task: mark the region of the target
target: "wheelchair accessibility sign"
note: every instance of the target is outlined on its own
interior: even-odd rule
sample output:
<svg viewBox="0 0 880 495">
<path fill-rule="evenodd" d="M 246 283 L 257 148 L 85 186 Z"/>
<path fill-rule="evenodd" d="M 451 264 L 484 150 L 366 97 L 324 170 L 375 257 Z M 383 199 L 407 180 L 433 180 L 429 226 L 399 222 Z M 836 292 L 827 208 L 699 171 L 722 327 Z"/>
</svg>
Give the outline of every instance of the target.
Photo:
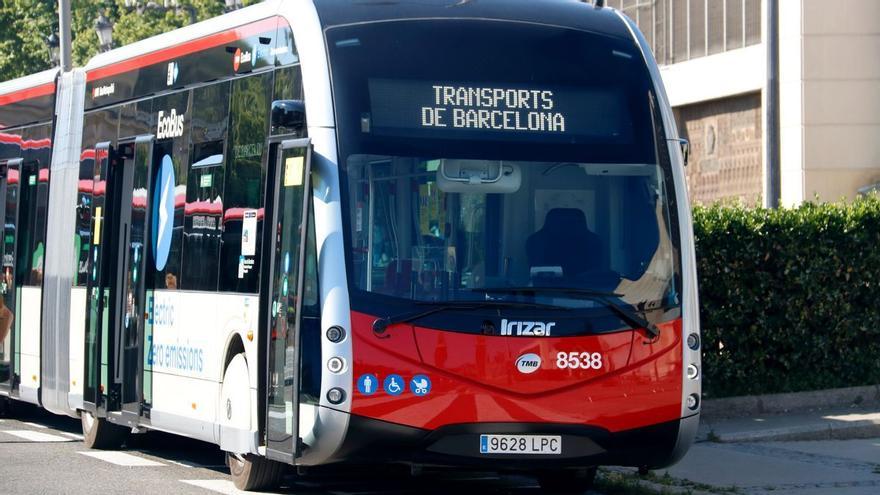
<svg viewBox="0 0 880 495">
<path fill-rule="evenodd" d="M 425 396 L 430 392 L 431 388 L 431 382 L 429 378 L 425 375 L 417 375 L 412 378 L 410 384 L 410 388 L 413 394 L 417 396 Z"/>
<path fill-rule="evenodd" d="M 405 389 L 405 383 L 403 379 L 400 375 L 395 374 L 391 374 L 386 377 L 383 383 L 383 387 L 385 392 L 390 395 L 395 396 L 401 395 Z"/>
</svg>

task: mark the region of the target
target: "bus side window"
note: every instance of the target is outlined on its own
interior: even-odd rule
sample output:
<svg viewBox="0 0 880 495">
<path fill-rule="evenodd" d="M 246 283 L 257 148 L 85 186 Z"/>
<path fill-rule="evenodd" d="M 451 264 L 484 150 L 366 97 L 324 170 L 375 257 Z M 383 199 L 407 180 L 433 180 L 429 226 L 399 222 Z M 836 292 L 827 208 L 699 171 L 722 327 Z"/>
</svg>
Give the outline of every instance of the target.
<svg viewBox="0 0 880 495">
<path fill-rule="evenodd" d="M 87 286 L 88 272 L 88 263 L 92 240 L 92 205 L 94 189 L 95 159 L 95 146 L 101 142 L 110 142 L 115 144 L 118 132 L 119 109 L 111 108 L 86 114 L 83 127 L 82 150 L 80 156 L 79 178 L 77 191 L 76 222 L 74 243 L 75 247 L 76 264 L 75 285 L 83 287 Z"/>
<path fill-rule="evenodd" d="M 230 112 L 229 143 L 227 147 L 227 170 L 224 180 L 224 189 L 219 284 L 220 291 L 257 293 L 259 284 L 261 242 L 265 197 L 265 184 L 268 153 L 266 146 L 273 86 L 273 72 L 233 80 Z"/>
<path fill-rule="evenodd" d="M 273 100 L 303 100 L 303 92 L 301 70 L 300 65 L 280 68 L 275 71 L 274 94 Z"/>
<path fill-rule="evenodd" d="M 222 229 L 224 186 L 227 158 L 226 140 L 229 109 L 229 97 L 230 83 L 226 82 L 195 89 L 193 93 L 192 144 L 191 160 L 187 179 L 183 247 L 183 271 L 181 289 L 215 291 L 218 287 L 218 278 Z"/>
<path fill-rule="evenodd" d="M 19 277 L 19 285 L 42 286 L 44 262 L 48 203 L 49 173 L 49 164 L 51 157 L 51 126 L 47 124 L 24 129 L 22 155 L 23 159 L 19 214 L 19 222 L 22 227 L 19 232 L 19 244 L 17 269 Z"/>
<path fill-rule="evenodd" d="M 181 288 L 182 254 L 185 198 L 180 197 L 180 189 L 185 189 L 190 157 L 190 128 L 192 104 L 189 91 L 183 91 L 155 98 L 152 103 L 152 114 L 155 123 L 163 120 L 163 133 L 157 133 L 153 151 L 152 178 L 152 199 L 154 205 L 159 204 L 156 200 L 156 193 L 160 192 L 174 205 L 173 221 L 171 225 L 170 242 L 161 254 L 153 254 L 155 289 L 177 290 Z M 170 164 L 170 182 L 160 182 L 158 178 Z M 152 232 L 153 236 L 162 235 L 158 232 Z M 167 189 L 173 186 L 172 190 Z"/>
</svg>

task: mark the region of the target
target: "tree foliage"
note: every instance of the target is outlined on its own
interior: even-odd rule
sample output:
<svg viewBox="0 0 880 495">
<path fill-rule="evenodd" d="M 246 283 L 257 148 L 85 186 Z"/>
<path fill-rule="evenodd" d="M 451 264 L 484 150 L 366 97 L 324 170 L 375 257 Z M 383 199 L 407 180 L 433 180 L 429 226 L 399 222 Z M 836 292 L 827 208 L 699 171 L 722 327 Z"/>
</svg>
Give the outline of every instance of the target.
<svg viewBox="0 0 880 495">
<path fill-rule="evenodd" d="M 72 58 L 75 66 L 83 66 L 98 52 L 99 46 L 95 25 L 96 18 L 102 13 L 114 24 L 113 37 L 115 48 L 158 34 L 188 25 L 191 21 L 190 6 L 199 21 L 223 14 L 225 4 L 224 0 L 200 0 L 178 1 L 179 9 L 162 9 L 152 8 L 126 9 L 124 0 L 110 0 L 102 2 L 91 0 L 72 0 Z M 51 68 L 49 53 L 45 38 L 58 30 L 57 2 L 38 0 L 3 0 L 0 4 L 0 81 L 5 81 Z M 257 0 L 244 0 L 245 5 L 255 4 Z M 144 7 L 149 2 L 141 0 L 139 4 Z M 152 4 L 163 5 L 167 2 L 159 1 Z"/>
<path fill-rule="evenodd" d="M 694 218 L 703 338 L 704 393 L 711 397 L 810 390 L 880 383 L 880 304 L 880 197 L 867 197 L 848 204 L 806 203 L 796 208 L 775 210 L 729 206 L 696 207 Z"/>
</svg>

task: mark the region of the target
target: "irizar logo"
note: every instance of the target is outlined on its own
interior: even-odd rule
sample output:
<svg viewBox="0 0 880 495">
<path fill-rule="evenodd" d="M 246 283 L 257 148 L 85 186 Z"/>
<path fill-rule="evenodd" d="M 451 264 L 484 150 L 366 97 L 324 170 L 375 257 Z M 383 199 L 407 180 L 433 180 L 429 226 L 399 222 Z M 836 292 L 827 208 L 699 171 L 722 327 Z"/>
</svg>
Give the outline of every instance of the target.
<svg viewBox="0 0 880 495">
<path fill-rule="evenodd" d="M 502 318 L 500 334 L 503 336 L 550 336 L 552 327 L 557 323 L 553 322 L 523 321 L 509 321 Z"/>
<path fill-rule="evenodd" d="M 184 127 L 184 115 L 182 114 L 178 115 L 176 109 L 172 109 L 169 115 L 163 111 L 159 111 L 158 116 L 157 139 L 162 139 L 179 137 L 183 135 Z"/>
<path fill-rule="evenodd" d="M 516 361 L 516 366 L 519 372 L 525 374 L 529 374 L 538 370 L 541 365 L 541 358 L 539 355 L 532 353 L 521 355 Z"/>
</svg>

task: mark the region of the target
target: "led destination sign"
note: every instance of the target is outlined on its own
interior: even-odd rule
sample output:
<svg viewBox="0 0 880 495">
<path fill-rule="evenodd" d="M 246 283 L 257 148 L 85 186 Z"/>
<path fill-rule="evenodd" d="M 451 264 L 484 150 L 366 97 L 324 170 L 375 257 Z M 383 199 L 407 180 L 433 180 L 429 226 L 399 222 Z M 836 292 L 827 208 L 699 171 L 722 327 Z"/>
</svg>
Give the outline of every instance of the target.
<svg viewBox="0 0 880 495">
<path fill-rule="evenodd" d="M 383 79 L 369 79 L 371 112 L 362 116 L 361 130 L 379 135 L 388 135 L 483 139 L 522 139 L 531 136 L 571 142 L 584 138 L 599 138 L 616 141 L 627 140 L 632 132 L 629 111 L 622 93 L 616 89 L 535 87 L 495 84 L 474 84 Z"/>
<path fill-rule="evenodd" d="M 565 115 L 555 110 L 554 91 L 442 85 L 433 85 L 434 105 L 421 107 L 421 126 L 426 127 L 449 127 L 465 129 L 478 129 L 510 131 L 565 132 Z"/>
</svg>

